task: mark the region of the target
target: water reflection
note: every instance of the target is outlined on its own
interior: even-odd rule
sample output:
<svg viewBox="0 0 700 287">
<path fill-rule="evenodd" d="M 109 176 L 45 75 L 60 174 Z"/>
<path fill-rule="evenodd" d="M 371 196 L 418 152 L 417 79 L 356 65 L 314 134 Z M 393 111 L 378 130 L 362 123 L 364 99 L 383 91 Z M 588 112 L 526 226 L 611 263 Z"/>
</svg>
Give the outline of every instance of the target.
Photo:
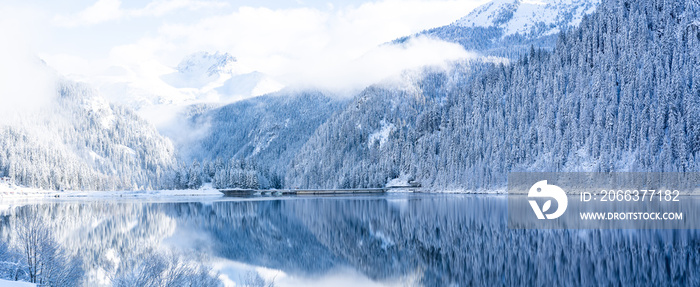
<svg viewBox="0 0 700 287">
<path fill-rule="evenodd" d="M 206 203 L 198 202 L 51 202 L 28 204 L 6 209 L 1 219 L 0 235 L 4 242 L 11 242 L 21 218 L 39 216 L 49 227 L 57 241 L 71 254 L 81 256 L 85 271 L 84 285 L 108 285 L 125 269 L 137 267 L 123 262 L 158 254 L 171 254 L 163 257 L 212 268 L 226 282 L 235 281 L 240 285 L 257 285 L 273 283 L 277 286 L 302 285 L 355 284 L 441 286 L 602 285 L 699 285 L 700 237 L 696 230 L 511 230 L 507 228 L 507 198 L 502 196 L 466 195 L 424 195 L 417 194 L 357 197 L 298 197 L 263 200 L 224 200 Z"/>
</svg>

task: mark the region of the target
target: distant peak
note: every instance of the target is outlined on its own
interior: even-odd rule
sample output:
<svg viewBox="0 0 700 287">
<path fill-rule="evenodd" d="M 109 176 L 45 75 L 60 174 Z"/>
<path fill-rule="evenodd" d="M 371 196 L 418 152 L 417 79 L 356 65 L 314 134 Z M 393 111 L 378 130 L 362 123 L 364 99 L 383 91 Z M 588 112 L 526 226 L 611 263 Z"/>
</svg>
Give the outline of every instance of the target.
<svg viewBox="0 0 700 287">
<path fill-rule="evenodd" d="M 236 62 L 236 58 L 228 53 L 217 52 L 212 53 L 208 52 L 198 52 L 187 56 L 181 61 L 177 67 L 178 72 L 185 74 L 206 74 L 206 76 L 212 76 L 230 69 L 232 64 Z"/>
</svg>

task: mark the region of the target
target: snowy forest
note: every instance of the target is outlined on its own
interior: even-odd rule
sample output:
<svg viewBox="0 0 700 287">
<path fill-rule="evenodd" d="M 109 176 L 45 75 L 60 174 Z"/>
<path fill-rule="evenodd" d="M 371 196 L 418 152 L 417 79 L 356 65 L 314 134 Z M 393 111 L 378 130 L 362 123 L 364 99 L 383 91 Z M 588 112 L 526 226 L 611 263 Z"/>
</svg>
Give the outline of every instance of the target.
<svg viewBox="0 0 700 287">
<path fill-rule="evenodd" d="M 183 145 L 176 145 L 128 108 L 104 101 L 87 86 L 61 79 L 54 108 L 17 124 L 0 126 L 0 175 L 20 185 L 58 190 L 173 189 L 198 188 L 207 182 L 218 188 L 341 188 L 382 187 L 392 179 L 402 177 L 417 181 L 427 188 L 473 190 L 503 187 L 509 171 L 700 171 L 700 3 L 694 0 L 676 1 L 648 0 L 637 1 L 605 0 L 576 27 L 561 26 L 558 34 L 543 33 L 551 27 L 534 27 L 530 33 L 502 37 L 503 29 L 495 28 L 444 26 L 419 33 L 458 43 L 482 54 L 482 58 L 458 61 L 447 68 L 425 67 L 419 72 L 407 72 L 402 85 L 377 83 L 348 98 L 313 89 L 291 89 L 222 106 L 204 106 L 196 113 L 186 115 L 189 126 L 207 128 L 207 134 Z M 400 45 L 413 35 L 390 42 Z"/>
<path fill-rule="evenodd" d="M 171 185 L 171 172 L 176 161 L 174 147 L 170 141 L 159 134 L 156 129 L 129 109 L 118 105 L 111 104 L 99 97 L 96 91 L 83 84 L 79 84 L 63 79 L 59 79 L 56 88 L 56 97 L 50 106 L 45 108 L 36 114 L 25 116 L 21 122 L 10 125 L 0 125 L 0 176 L 5 177 L 18 184 L 45 189 L 104 190 L 154 188 Z"/>
<path fill-rule="evenodd" d="M 427 73 L 417 84 L 418 90 L 405 92 L 375 86 L 364 91 L 344 111 L 321 126 L 295 159 L 287 176 L 288 185 L 312 187 L 382 187 L 389 179 L 406 174 L 433 188 L 464 188 L 472 190 L 504 186 L 507 172 L 515 171 L 700 171 L 700 56 L 700 4 L 696 1 L 603 1 L 596 12 L 583 20 L 580 27 L 560 32 L 553 50 L 532 49 L 512 64 L 459 64 L 450 72 Z M 372 133 L 380 128 L 380 121 L 393 126 L 384 145 L 367 142 Z"/>
</svg>

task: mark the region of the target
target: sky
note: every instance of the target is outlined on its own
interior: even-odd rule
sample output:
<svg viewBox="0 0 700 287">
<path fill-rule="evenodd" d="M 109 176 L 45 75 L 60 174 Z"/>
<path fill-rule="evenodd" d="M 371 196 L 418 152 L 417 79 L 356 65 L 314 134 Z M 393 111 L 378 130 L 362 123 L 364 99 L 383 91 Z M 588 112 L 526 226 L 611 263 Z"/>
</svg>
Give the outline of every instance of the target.
<svg viewBox="0 0 700 287">
<path fill-rule="evenodd" d="M 272 76 L 286 84 L 301 83 L 335 86 L 364 85 L 402 69 L 459 58 L 469 57 L 469 53 L 457 45 L 434 39 L 418 39 L 403 47 L 386 47 L 383 43 L 427 29 L 452 23 L 487 0 L 380 0 L 376 1 L 264 0 L 221 1 L 215 0 L 69 0 L 65 1 L 5 0 L 0 5 L 0 35 L 9 45 L 0 48 L 0 53 L 20 51 L 39 56 L 60 74 L 79 80 L 90 82 L 98 78 L 117 74 L 134 79 L 153 79 L 171 72 L 184 56 L 199 51 L 226 52 L 236 57 L 240 65 Z"/>
</svg>

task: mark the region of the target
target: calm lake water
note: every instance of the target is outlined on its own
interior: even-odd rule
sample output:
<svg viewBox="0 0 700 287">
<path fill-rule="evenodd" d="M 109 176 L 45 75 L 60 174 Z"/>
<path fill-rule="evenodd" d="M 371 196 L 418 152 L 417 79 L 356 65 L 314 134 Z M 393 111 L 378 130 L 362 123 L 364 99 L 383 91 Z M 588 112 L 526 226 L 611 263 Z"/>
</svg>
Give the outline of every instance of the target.
<svg viewBox="0 0 700 287">
<path fill-rule="evenodd" d="M 77 200 L 3 204 L 0 233 L 4 242 L 11 242 L 24 217 L 40 218 L 66 253 L 82 258 L 85 286 L 108 285 L 142 263 L 159 256 L 182 264 L 209 268 L 224 284 L 240 286 L 385 286 L 515 286 L 674 285 L 697 286 L 700 282 L 700 234 L 695 230 L 511 230 L 507 228 L 507 197 L 493 195 L 390 194 L 374 196 L 338 197 L 222 198 L 193 202 L 173 201 L 166 202 L 126 200 Z"/>
</svg>

